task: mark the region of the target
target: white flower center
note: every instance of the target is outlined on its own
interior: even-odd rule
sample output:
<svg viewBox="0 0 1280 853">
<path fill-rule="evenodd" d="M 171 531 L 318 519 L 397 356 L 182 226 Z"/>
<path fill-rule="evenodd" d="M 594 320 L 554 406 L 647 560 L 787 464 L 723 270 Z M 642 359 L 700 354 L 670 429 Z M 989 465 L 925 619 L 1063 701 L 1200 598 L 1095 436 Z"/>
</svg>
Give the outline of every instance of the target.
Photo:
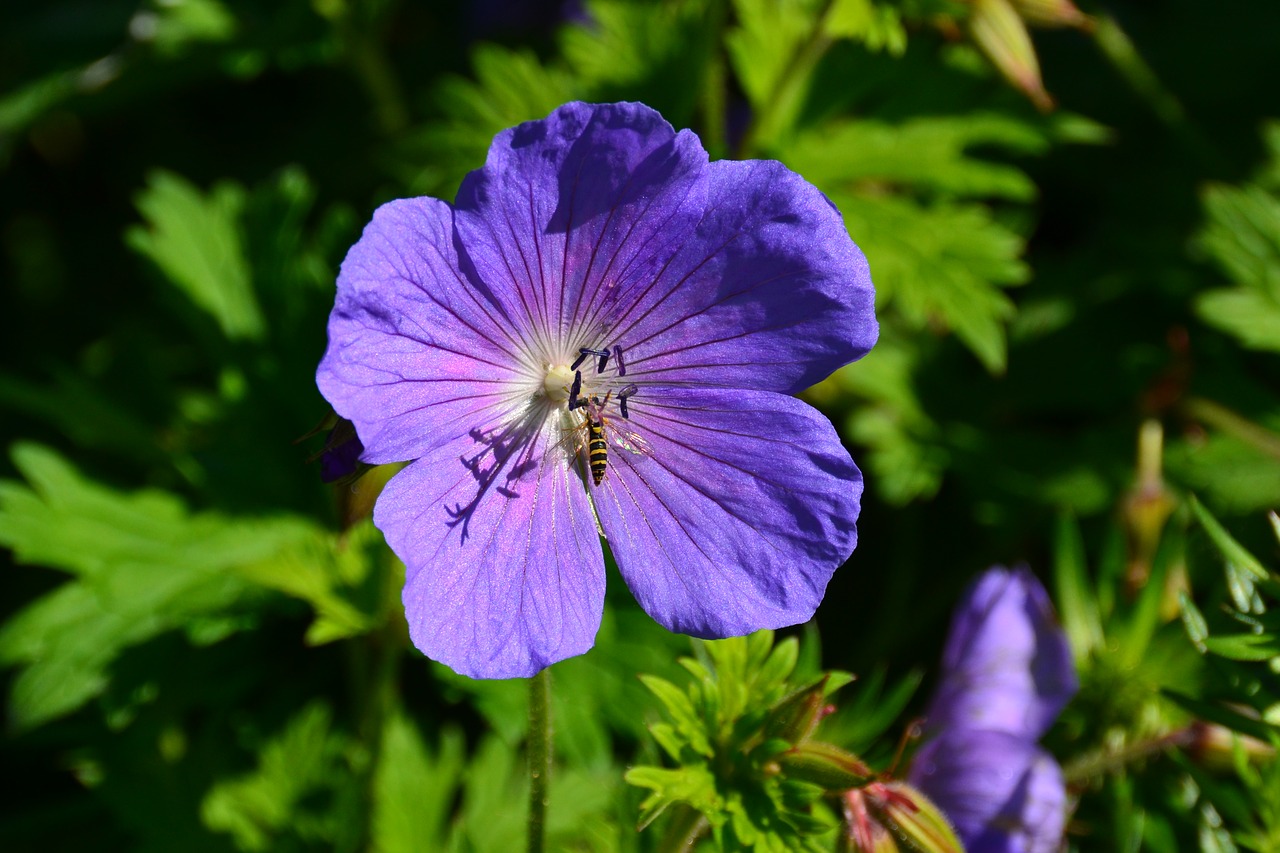
<svg viewBox="0 0 1280 853">
<path fill-rule="evenodd" d="M 562 364 L 548 365 L 545 371 L 543 382 L 543 393 L 552 407 L 558 407 L 567 404 L 574 379 L 574 372 L 568 365 Z"/>
</svg>

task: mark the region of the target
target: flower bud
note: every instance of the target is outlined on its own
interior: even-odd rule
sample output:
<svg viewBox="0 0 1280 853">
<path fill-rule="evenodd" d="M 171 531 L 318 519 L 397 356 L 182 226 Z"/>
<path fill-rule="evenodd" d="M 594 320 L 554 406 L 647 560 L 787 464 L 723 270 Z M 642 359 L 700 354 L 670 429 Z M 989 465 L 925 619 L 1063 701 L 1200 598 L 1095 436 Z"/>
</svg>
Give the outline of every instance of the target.
<svg viewBox="0 0 1280 853">
<path fill-rule="evenodd" d="M 1076 27 L 1090 31 L 1094 25 L 1092 19 L 1079 10 L 1070 0 L 1011 0 L 1013 7 L 1024 21 L 1032 25 L 1044 27 Z"/>
<path fill-rule="evenodd" d="M 922 853 L 964 853 L 964 848 L 941 809 L 918 790 L 905 783 L 897 782 L 869 784 L 865 789 L 869 809 L 882 823 L 891 829 L 905 849 Z"/>
<path fill-rule="evenodd" d="M 866 795 L 863 789 L 852 789 L 842 794 L 843 812 L 845 827 L 841 836 L 839 850 L 843 853 L 899 853 L 900 848 L 892 834 L 870 814 L 866 800 Z"/>
<path fill-rule="evenodd" d="M 826 700 L 827 686 L 830 675 L 826 675 L 809 687 L 798 691 L 779 701 L 771 710 L 767 727 L 768 735 L 782 738 L 794 744 L 806 742 L 812 735 L 818 724 L 830 711 L 831 707 Z"/>
<path fill-rule="evenodd" d="M 841 790 L 863 784 L 874 775 L 872 770 L 853 754 L 828 743 L 808 741 L 776 756 L 776 760 L 786 773 L 788 777 L 814 783 L 830 790 Z"/>
<path fill-rule="evenodd" d="M 971 36 L 977 45 L 1013 85 L 1025 93 L 1040 110 L 1047 111 L 1052 108 L 1053 102 L 1043 86 L 1037 57 L 1024 23 L 1008 0 L 974 0 L 969 26 Z"/>
</svg>

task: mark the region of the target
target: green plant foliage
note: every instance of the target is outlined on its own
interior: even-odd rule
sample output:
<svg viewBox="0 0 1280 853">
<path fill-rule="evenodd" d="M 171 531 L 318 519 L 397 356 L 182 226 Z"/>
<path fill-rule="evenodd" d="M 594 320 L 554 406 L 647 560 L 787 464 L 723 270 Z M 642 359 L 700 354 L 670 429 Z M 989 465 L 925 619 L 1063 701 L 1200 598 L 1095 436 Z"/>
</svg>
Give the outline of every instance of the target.
<svg viewBox="0 0 1280 853">
<path fill-rule="evenodd" d="M 1203 199 L 1208 221 L 1199 238 L 1199 245 L 1227 274 L 1236 286 L 1213 290 L 1197 298 L 1196 308 L 1207 322 L 1233 335 L 1246 347 L 1280 352 L 1280 196 L 1276 185 L 1266 186 L 1254 183 L 1242 187 L 1214 186 L 1207 189 Z M 1273 125 L 1266 137 L 1270 143 L 1270 162 L 1263 171 L 1280 169 L 1280 144 Z"/>
<path fill-rule="evenodd" d="M 137 197 L 137 206 L 150 225 L 150 230 L 137 227 L 128 230 L 128 244 L 155 262 L 165 274 L 168 280 L 183 291 L 196 306 L 212 315 L 228 338 L 260 338 L 265 330 L 260 309 L 254 297 L 250 271 L 245 258 L 237 222 L 245 202 L 243 190 L 231 184 L 219 185 L 206 196 L 184 179 L 169 172 L 155 172 L 150 176 L 149 188 Z"/>
<path fill-rule="evenodd" d="M 238 849 L 246 851 L 273 850 L 335 840 L 341 835 L 340 814 L 329 806 L 334 784 L 349 772 L 342 759 L 344 739 L 332 729 L 331 713 L 324 705 L 314 704 L 300 711 L 279 735 L 262 745 L 260 764 L 253 773 L 218 784 L 210 791 L 202 806 L 202 817 L 210 829 L 232 835 Z"/>
<path fill-rule="evenodd" d="M 6 481 L 0 489 L 0 541 L 22 561 L 60 568 L 75 577 L 20 611 L 0 632 L 0 661 L 23 667 L 11 698 L 11 722 L 22 727 L 33 726 L 74 710 L 106 688 L 109 666 L 122 651 L 166 631 L 185 629 L 194 642 L 210 642 L 236 626 L 235 621 L 206 621 L 253 599 L 254 587 L 230 569 L 270 558 L 311 533 L 308 525 L 295 519 L 238 520 L 211 514 L 192 515 L 172 496 L 155 491 L 125 495 L 92 483 L 50 449 L 23 444 L 14 450 L 14 462 L 31 486 Z"/>
<path fill-rule="evenodd" d="M 742 638 L 695 644 L 696 658 L 680 659 L 694 680 L 683 690 L 670 681 L 649 675 L 641 679 L 659 700 L 669 721 L 650 726 L 653 737 L 678 768 L 637 767 L 627 771 L 627 782 L 652 790 L 640 808 L 642 828 L 677 803 L 703 814 L 722 850 L 822 850 L 830 841 L 822 838 L 834 825 L 816 802 L 823 789 L 809 780 L 828 777 L 828 772 L 814 766 L 817 774 L 800 772 L 809 763 L 801 761 L 789 772 L 780 772 L 777 764 L 807 741 L 812 725 L 795 726 L 798 699 L 811 691 L 819 702 L 851 678 L 836 672 L 814 684 L 800 686 L 791 682 L 798 658 L 798 643 L 791 638 L 774 645 L 772 632 L 764 631 Z M 835 773 L 839 765 L 822 760 L 821 765 Z"/>
</svg>

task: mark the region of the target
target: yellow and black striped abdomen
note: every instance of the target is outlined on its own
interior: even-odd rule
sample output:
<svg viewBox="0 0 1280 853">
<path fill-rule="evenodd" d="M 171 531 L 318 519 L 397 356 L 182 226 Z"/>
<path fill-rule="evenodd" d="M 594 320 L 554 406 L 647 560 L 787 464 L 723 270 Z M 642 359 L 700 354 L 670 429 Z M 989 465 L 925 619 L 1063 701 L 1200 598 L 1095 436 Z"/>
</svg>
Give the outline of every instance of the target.
<svg viewBox="0 0 1280 853">
<path fill-rule="evenodd" d="M 607 459 L 608 455 L 603 423 L 601 420 L 588 418 L 588 441 L 587 445 L 589 464 L 594 485 L 599 486 L 603 480 L 607 469 Z"/>
</svg>

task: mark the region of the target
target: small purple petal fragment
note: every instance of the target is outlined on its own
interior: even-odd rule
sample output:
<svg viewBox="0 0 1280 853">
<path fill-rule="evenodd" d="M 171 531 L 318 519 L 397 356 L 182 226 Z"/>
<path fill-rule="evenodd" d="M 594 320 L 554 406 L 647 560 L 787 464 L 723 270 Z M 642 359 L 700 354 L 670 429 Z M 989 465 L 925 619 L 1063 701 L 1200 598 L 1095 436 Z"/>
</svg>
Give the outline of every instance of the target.
<svg viewBox="0 0 1280 853">
<path fill-rule="evenodd" d="M 342 420 L 328 433 L 325 446 L 319 455 L 322 482 L 331 483 L 353 477 L 361 467 L 360 457 L 364 448 L 353 426 L 349 421 Z"/>
<path fill-rule="evenodd" d="M 609 478 L 595 491 L 597 511 L 620 570 L 645 611 L 669 629 L 705 638 L 726 637 L 803 622 L 813 616 L 833 572 L 854 550 L 862 478 L 829 422 L 809 406 L 789 396 L 759 391 L 666 389 L 634 398 L 630 424 L 651 449 L 647 454 L 611 453 Z"/>
<path fill-rule="evenodd" d="M 944 675 L 928 711 L 928 727 L 940 730 L 962 727 L 1005 731 L 1034 742 L 1046 731 L 1079 686 L 1070 649 L 1045 590 L 1032 573 L 1024 568 L 1009 570 L 997 567 L 983 574 L 970 586 L 956 612 L 941 663 Z"/>
<path fill-rule="evenodd" d="M 947 732 L 925 745 L 916 755 L 907 779 L 936 803 L 951 820 L 968 853 L 1056 853 L 1061 843 L 1066 811 L 1066 791 L 1061 769 L 1053 758 L 1037 745 L 1013 734 L 997 731 L 961 729 Z"/>
</svg>

